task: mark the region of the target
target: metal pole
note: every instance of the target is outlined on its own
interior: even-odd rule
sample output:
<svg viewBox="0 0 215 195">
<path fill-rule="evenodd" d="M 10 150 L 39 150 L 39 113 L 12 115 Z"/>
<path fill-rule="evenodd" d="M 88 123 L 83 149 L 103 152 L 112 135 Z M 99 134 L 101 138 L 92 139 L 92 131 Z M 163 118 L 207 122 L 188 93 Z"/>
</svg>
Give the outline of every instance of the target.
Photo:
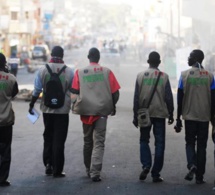
<svg viewBox="0 0 215 195">
<path fill-rule="evenodd" d="M 180 26 L 181 28 L 180 23 L 180 13 L 181 15 L 180 10 L 180 0 L 178 0 L 178 38 L 180 41 Z"/>
<path fill-rule="evenodd" d="M 173 20 L 172 7 L 172 0 L 170 0 L 170 35 L 173 36 Z"/>
</svg>

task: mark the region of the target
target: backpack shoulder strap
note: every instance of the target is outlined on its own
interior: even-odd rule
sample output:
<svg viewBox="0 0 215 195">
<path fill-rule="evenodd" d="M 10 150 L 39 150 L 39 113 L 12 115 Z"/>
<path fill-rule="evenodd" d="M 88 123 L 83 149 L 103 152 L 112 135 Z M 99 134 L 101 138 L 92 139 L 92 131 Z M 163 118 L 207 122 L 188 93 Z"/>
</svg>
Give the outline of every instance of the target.
<svg viewBox="0 0 215 195">
<path fill-rule="evenodd" d="M 160 77 L 162 73 L 160 70 L 159 73 L 154 87 L 151 93 L 151 95 L 149 99 L 149 101 L 146 108 L 149 108 L 150 102 L 151 104 L 152 99 L 157 87 Z"/>
<path fill-rule="evenodd" d="M 67 67 L 65 64 L 58 73 L 58 77 Z"/>
<path fill-rule="evenodd" d="M 50 75 L 52 74 L 52 71 L 49 65 L 47 64 L 46 63 L 46 68 L 47 68 Z"/>
</svg>

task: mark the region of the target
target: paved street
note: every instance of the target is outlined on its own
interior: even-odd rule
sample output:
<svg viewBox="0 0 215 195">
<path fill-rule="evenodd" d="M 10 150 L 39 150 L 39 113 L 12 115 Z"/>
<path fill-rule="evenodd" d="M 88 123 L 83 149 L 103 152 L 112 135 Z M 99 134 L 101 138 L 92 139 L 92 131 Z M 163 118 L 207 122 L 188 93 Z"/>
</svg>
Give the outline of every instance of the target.
<svg viewBox="0 0 215 195">
<path fill-rule="evenodd" d="M 189 182 L 183 179 L 187 172 L 185 151 L 184 130 L 179 134 L 174 133 L 173 126 L 167 126 L 166 137 L 165 163 L 161 174 L 164 179 L 164 183 L 152 184 L 152 179 L 149 174 L 145 182 L 139 182 L 139 176 L 141 169 L 141 165 L 139 159 L 139 130 L 132 125 L 132 103 L 134 86 L 136 75 L 139 71 L 145 68 L 144 66 L 130 65 L 121 66 L 119 69 L 113 69 L 121 85 L 121 94 L 120 99 L 117 105 L 117 114 L 113 117 L 109 117 L 108 121 L 106 141 L 104 160 L 102 176 L 103 180 L 99 183 L 93 183 L 86 175 L 82 156 L 83 140 L 81 123 L 77 115 L 70 114 L 70 122 L 68 135 L 65 148 L 65 165 L 64 170 L 66 173 L 66 178 L 53 178 L 44 174 L 45 170 L 42 161 L 43 135 L 43 126 L 42 115 L 34 125 L 29 122 L 26 116 L 28 111 L 28 102 L 13 100 L 13 106 L 16 116 L 16 123 L 14 126 L 14 131 L 12 149 L 12 161 L 9 179 L 12 185 L 6 188 L 0 188 L 0 194 L 42 195 L 47 194 L 95 195 L 139 195 L 145 194 L 149 195 L 162 194 L 174 194 L 178 195 L 195 194 L 215 194 L 212 190 L 214 178 L 214 165 L 213 150 L 214 146 L 209 135 L 207 154 L 207 165 L 205 177 L 207 183 L 202 185 L 196 185 L 194 181 Z M 20 69 L 17 78 L 19 82 L 20 86 L 32 86 L 35 73 L 31 74 L 27 73 L 25 69 Z M 154 153 L 154 141 L 152 135 L 151 144 L 152 153 Z M 174 90 L 178 81 L 172 81 Z M 39 111 L 39 102 L 35 106 Z"/>
</svg>

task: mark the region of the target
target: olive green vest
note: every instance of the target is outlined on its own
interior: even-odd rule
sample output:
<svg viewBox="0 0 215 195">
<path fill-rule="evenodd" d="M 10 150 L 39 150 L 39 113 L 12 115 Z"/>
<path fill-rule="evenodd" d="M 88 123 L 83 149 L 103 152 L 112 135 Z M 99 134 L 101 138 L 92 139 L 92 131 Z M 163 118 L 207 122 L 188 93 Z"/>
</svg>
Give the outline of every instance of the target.
<svg viewBox="0 0 215 195">
<path fill-rule="evenodd" d="M 183 119 L 187 120 L 202 121 L 210 121 L 211 113 L 211 91 L 210 87 L 213 80 L 213 74 L 203 69 L 199 70 L 199 68 L 193 67 L 191 69 L 184 71 L 181 73 L 183 84 L 183 90 L 184 94 L 182 108 L 182 115 Z"/>
<path fill-rule="evenodd" d="M 149 106 L 149 113 L 150 117 L 161 118 L 166 118 L 169 116 L 167 108 L 165 101 L 165 87 L 168 80 L 168 76 L 166 73 L 162 72 L 155 92 L 151 102 Z M 158 75 L 159 71 L 156 69 L 150 68 L 145 71 L 142 72 L 137 75 L 137 80 L 139 87 L 139 107 L 146 107 L 150 97 L 152 89 L 154 88 Z"/>
<path fill-rule="evenodd" d="M 5 73 L 4 71 L 0 71 L 0 126 L 6 126 L 13 125 L 15 120 L 15 117 L 11 102 L 13 89 L 16 79 L 13 75 L 9 73 Z"/>
<path fill-rule="evenodd" d="M 113 103 L 111 90 L 109 80 L 109 75 L 110 71 L 108 68 L 96 65 L 97 66 L 90 65 L 84 68 L 83 68 L 78 71 L 79 76 L 80 88 L 80 93 L 76 101 L 73 105 L 72 109 L 74 114 L 87 115 L 93 115 L 106 116 L 110 114 L 113 110 Z"/>
</svg>

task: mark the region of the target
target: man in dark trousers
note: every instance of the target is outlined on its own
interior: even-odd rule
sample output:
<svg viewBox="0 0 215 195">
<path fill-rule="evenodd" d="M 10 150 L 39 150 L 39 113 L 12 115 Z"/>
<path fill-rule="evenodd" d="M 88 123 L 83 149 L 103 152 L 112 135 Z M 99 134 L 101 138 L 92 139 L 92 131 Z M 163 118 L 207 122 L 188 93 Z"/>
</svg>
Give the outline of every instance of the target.
<svg viewBox="0 0 215 195">
<path fill-rule="evenodd" d="M 181 115 L 185 122 L 185 135 L 186 147 L 187 167 L 189 171 L 185 177 L 185 180 L 191 181 L 195 174 L 196 184 L 201 184 L 205 183 L 204 177 L 206 160 L 206 152 L 208 136 L 209 125 L 209 121 L 214 118 L 215 100 L 215 83 L 213 73 L 206 71 L 202 65 L 202 62 L 204 58 L 204 54 L 201 50 L 197 49 L 191 52 L 188 59 L 188 65 L 192 67 L 187 70 L 182 72 L 180 77 L 177 96 L 178 101 L 177 120 L 175 128 L 176 132 L 180 132 L 182 127 Z M 197 149 L 194 148 L 197 144 Z"/>
<path fill-rule="evenodd" d="M 158 83 L 157 87 L 151 102 L 149 106 L 149 114 L 151 122 L 151 125 L 144 127 L 140 127 L 140 158 L 142 165 L 142 171 L 139 178 L 143 182 L 146 178 L 151 168 L 152 181 L 155 182 L 161 182 L 164 180 L 160 175 L 163 165 L 164 160 L 165 140 L 165 130 L 166 132 L 165 123 L 165 119 L 168 118 L 168 124 L 172 124 L 174 120 L 173 117 L 174 106 L 173 101 L 173 97 L 170 84 L 168 75 L 158 69 L 160 62 L 160 54 L 154 51 L 149 54 L 148 60 L 149 66 L 147 70 L 140 72 L 137 76 L 134 96 L 133 107 L 133 111 L 134 115 L 133 122 L 134 126 L 138 128 L 138 110 L 141 108 L 147 107 L 146 105 L 149 100 L 151 92 L 154 87 L 159 74 L 161 74 Z M 150 132 L 153 125 L 153 132 L 155 139 L 155 150 L 154 163 L 152 168 L 152 160 L 151 153 L 149 145 L 150 137 Z"/>
<path fill-rule="evenodd" d="M 13 51 L 10 58 L 8 60 L 8 64 L 10 68 L 10 73 L 14 75 L 16 77 L 17 76 L 18 68 L 20 61 L 20 60 L 17 56 L 15 51 Z"/>
<path fill-rule="evenodd" d="M 11 102 L 12 98 L 14 98 L 18 92 L 18 85 L 16 79 L 13 75 L 9 73 L 6 65 L 6 61 L 5 57 L 1 52 L 0 55 L 0 187 L 6 186 L 10 186 L 10 182 L 7 180 L 9 175 L 11 159 L 11 147 L 13 130 L 13 126 L 15 121 L 15 117 Z"/>
<path fill-rule="evenodd" d="M 72 109 L 74 114 L 78 114 L 81 115 L 81 120 L 83 124 L 84 142 L 84 162 L 86 169 L 87 175 L 91 177 L 92 181 L 97 182 L 101 181 L 101 174 L 105 143 L 107 120 L 108 115 L 115 115 L 116 111 L 115 106 L 119 98 L 119 91 L 120 87 L 113 73 L 109 68 L 99 65 L 98 63 L 100 59 L 100 51 L 96 48 L 91 48 L 89 51 L 88 57 L 90 64 L 82 69 L 78 69 L 75 74 L 72 86 L 72 100 L 75 96 L 75 102 Z"/>
<path fill-rule="evenodd" d="M 43 113 L 43 119 L 45 128 L 43 136 L 44 138 L 43 161 L 46 168 L 45 173 L 48 175 L 53 175 L 53 177 L 64 177 L 65 173 L 63 172 L 64 162 L 64 151 L 65 143 L 67 136 L 68 129 L 69 123 L 69 115 L 71 103 L 70 94 L 70 90 L 74 74 L 73 70 L 68 67 L 60 74 L 60 78 L 64 93 L 65 93 L 65 97 L 63 106 L 59 108 L 51 108 L 45 105 L 45 99 L 48 94 L 46 92 L 46 84 L 50 78 L 50 74 L 47 68 L 43 66 L 38 72 L 36 76 L 34 86 L 34 90 L 32 95 L 32 99 L 29 106 L 29 112 L 33 115 L 32 110 L 36 101 L 42 91 L 43 93 L 42 99 L 41 101 L 40 108 Z M 52 50 L 51 55 L 51 59 L 48 64 L 51 69 L 53 73 L 57 73 L 65 66 L 63 59 L 64 54 L 64 50 L 59 46 L 55 46 Z"/>
</svg>

